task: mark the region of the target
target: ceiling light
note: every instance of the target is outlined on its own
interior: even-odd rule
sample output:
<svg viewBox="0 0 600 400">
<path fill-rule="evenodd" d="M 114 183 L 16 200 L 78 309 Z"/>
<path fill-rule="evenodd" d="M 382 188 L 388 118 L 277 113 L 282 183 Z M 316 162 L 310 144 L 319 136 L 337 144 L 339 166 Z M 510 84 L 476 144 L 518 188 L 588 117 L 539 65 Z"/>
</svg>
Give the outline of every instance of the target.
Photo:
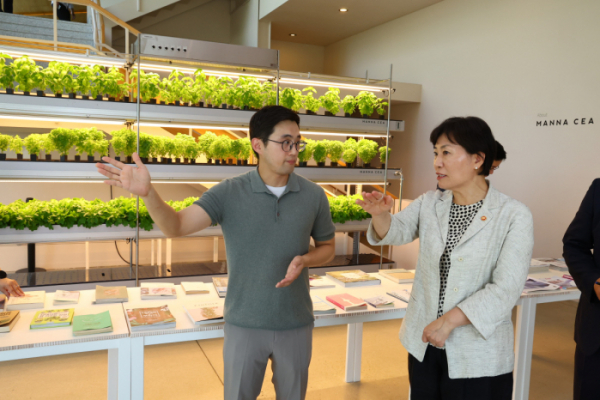
<svg viewBox="0 0 600 400">
<path fill-rule="evenodd" d="M 343 13 L 347 12 L 349 10 L 346 8 L 340 8 L 339 11 Z"/>
<path fill-rule="evenodd" d="M 289 36 L 295 37 L 297 35 L 294 33 L 290 33 Z"/>
</svg>

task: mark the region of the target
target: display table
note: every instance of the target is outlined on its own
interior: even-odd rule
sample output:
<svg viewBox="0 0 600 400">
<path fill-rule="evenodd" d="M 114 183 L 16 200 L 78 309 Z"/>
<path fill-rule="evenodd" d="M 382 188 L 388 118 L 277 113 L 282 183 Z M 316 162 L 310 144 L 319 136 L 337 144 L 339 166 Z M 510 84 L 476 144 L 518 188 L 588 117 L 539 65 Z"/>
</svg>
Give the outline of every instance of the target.
<svg viewBox="0 0 600 400">
<path fill-rule="evenodd" d="M 123 313 L 122 304 L 108 304 L 98 305 L 92 304 L 95 298 L 94 290 L 81 291 L 80 299 L 78 304 L 53 305 L 54 293 L 46 293 L 46 297 L 44 310 L 73 308 L 76 315 L 94 314 L 106 311 L 110 311 L 113 327 L 113 332 L 109 333 L 75 337 L 72 332 L 72 325 L 67 327 L 32 330 L 28 328 L 36 313 L 43 309 L 25 310 L 20 311 L 20 318 L 10 333 L 0 333 L 0 361 L 6 361 L 47 356 L 103 350 L 108 350 L 108 400 L 114 399 L 125 400 L 130 399 L 130 382 L 131 366 L 129 330 Z"/>
</svg>

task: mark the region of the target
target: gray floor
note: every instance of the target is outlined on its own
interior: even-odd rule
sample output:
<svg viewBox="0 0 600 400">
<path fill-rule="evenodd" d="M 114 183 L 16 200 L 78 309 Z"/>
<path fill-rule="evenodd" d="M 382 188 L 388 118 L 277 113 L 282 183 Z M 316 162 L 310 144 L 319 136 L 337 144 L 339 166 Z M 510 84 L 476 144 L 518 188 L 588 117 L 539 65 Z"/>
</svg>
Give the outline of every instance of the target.
<svg viewBox="0 0 600 400">
<path fill-rule="evenodd" d="M 408 381 L 406 365 L 407 354 L 400 344 L 397 337 L 400 321 L 384 321 L 364 324 L 362 378 L 360 383 L 348 384 L 344 382 L 346 339 L 345 327 L 316 328 L 314 332 L 314 346 L 307 399 L 311 400 L 362 399 L 408 399 Z M 0 363 L 0 375 L 2 379 L 1 399 L 106 399 L 107 352 L 98 352 Z M 149 346 L 146 351 L 145 399 L 222 399 L 223 362 L 221 357 L 222 339 Z M 531 400 L 562 400 L 571 398 L 574 345 L 573 336 L 576 302 L 569 301 L 557 303 L 538 305 L 531 377 Z M 260 399 L 275 399 L 269 367 Z"/>
</svg>

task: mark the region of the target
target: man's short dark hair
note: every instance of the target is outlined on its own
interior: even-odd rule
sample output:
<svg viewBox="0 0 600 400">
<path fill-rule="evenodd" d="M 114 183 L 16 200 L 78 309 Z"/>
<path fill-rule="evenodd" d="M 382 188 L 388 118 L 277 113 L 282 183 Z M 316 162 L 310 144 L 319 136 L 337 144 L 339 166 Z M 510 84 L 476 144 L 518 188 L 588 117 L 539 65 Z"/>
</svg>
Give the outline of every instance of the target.
<svg viewBox="0 0 600 400">
<path fill-rule="evenodd" d="M 249 126 L 250 138 L 251 140 L 255 138 L 261 139 L 266 147 L 269 138 L 273 132 L 276 125 L 284 121 L 290 121 L 295 122 L 299 127 L 300 123 L 300 119 L 297 113 L 285 107 L 275 105 L 273 106 L 265 106 L 254 114 L 251 119 Z M 254 152 L 257 158 L 260 156 Z"/>
<path fill-rule="evenodd" d="M 506 160 L 507 156 L 507 154 L 503 146 L 497 141 L 496 142 L 496 148 L 495 161 L 502 161 Z"/>
<path fill-rule="evenodd" d="M 485 156 L 484 162 L 478 174 L 488 176 L 489 172 L 496 155 L 496 142 L 490 128 L 486 122 L 477 117 L 470 116 L 468 117 L 456 117 L 448 118 L 432 131 L 430 138 L 431 143 L 435 146 L 437 142 L 442 135 L 446 135 L 448 139 L 451 143 L 461 145 L 470 155 L 481 154 Z"/>
</svg>

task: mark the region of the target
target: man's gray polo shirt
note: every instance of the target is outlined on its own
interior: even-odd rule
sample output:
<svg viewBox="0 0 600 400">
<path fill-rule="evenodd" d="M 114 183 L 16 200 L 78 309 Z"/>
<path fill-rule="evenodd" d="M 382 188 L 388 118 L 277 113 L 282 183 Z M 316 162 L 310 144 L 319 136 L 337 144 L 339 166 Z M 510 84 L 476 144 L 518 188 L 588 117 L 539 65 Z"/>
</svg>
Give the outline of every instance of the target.
<svg viewBox="0 0 600 400">
<path fill-rule="evenodd" d="M 316 184 L 293 173 L 289 177 L 286 189 L 280 198 L 270 193 L 256 169 L 245 174 L 223 181 L 206 192 L 195 203 L 207 212 L 213 223 L 218 223 L 222 228 L 225 240 L 229 277 L 224 316 L 228 323 L 242 327 L 273 330 L 293 329 L 308 325 L 314 321 L 307 268 L 289 287 L 275 288 L 276 284 L 284 278 L 290 263 L 294 257 L 308 253 L 311 235 L 315 241 L 327 241 L 335 237 L 335 228 L 332 222 L 328 201 L 323 189 Z"/>
</svg>

